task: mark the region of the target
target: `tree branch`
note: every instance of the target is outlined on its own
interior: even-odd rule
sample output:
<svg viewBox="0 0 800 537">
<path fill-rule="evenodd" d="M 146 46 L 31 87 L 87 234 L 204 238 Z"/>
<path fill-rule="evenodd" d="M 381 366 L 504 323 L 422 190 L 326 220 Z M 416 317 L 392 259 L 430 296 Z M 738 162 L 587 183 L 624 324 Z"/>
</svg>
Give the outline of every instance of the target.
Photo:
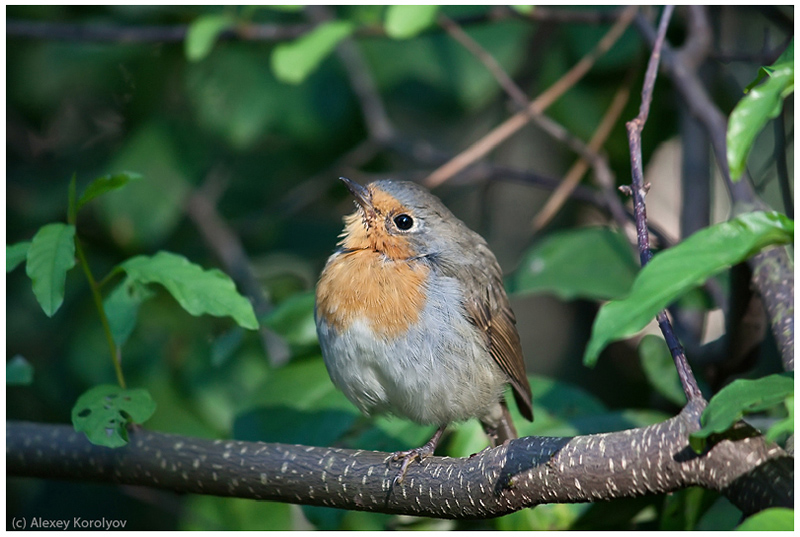
<svg viewBox="0 0 800 537">
<path fill-rule="evenodd" d="M 6 38 L 24 38 L 54 41 L 118 43 L 153 43 L 180 42 L 184 40 L 191 24 L 161 25 L 144 25 L 140 26 L 100 23 L 81 23 L 16 19 L 6 20 Z M 219 38 L 223 40 L 232 40 L 266 42 L 277 42 L 295 39 L 307 33 L 314 28 L 314 24 L 301 23 L 293 24 L 254 23 L 243 21 L 234 28 L 221 33 Z M 508 8 L 502 8 L 457 18 L 460 25 L 479 24 L 517 17 Z M 382 24 L 362 25 L 356 31 L 356 37 L 386 37 Z M 594 17 L 599 22 L 616 20 L 616 11 Z M 551 16 L 563 18 L 572 18 L 565 9 L 563 13 L 556 12 Z M 423 33 L 436 31 L 435 27 Z M 584 18 L 592 15 L 586 11 Z M 580 17 L 574 17 L 578 23 Z"/>
<path fill-rule="evenodd" d="M 697 456 L 687 444 L 688 433 L 698 429 L 704 402 L 695 399 L 675 418 L 652 426 L 627 431 L 572 437 L 526 437 L 466 458 L 431 457 L 410 466 L 403 484 L 391 486 L 396 470 L 389 453 L 292 445 L 192 438 L 141 430 L 131 432 L 128 446 L 112 449 L 93 445 L 69 426 L 7 422 L 7 475 L 139 485 L 183 492 L 328 506 L 347 509 L 448 518 L 490 518 L 547 502 L 584 502 L 664 493 L 698 485 L 721 492 L 747 514 L 771 506 L 793 506 L 793 460 L 779 447 L 766 441 L 743 423 L 731 437 L 719 440 L 706 452 Z"/>
<path fill-rule="evenodd" d="M 553 192 L 535 218 L 532 225 L 535 232 L 545 227 L 560 209 L 579 183 L 582 177 L 588 169 L 588 161 L 584 158 L 579 158 L 565 175 L 563 181 Z M 587 145 L 591 151 L 598 152 L 602 147 L 620 116 L 628 100 L 630 92 L 630 76 L 620 87 L 615 94 L 612 101 Z M 602 186 L 607 190 L 613 189 L 613 184 Z"/>
</svg>

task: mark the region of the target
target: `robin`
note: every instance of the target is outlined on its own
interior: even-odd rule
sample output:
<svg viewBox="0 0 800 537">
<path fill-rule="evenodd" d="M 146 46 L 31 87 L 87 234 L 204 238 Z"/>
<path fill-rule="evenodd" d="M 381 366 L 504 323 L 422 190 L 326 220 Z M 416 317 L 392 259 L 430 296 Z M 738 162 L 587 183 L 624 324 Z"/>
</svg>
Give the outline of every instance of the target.
<svg viewBox="0 0 800 537">
<path fill-rule="evenodd" d="M 410 462 L 432 455 L 447 424 L 477 417 L 494 446 L 517 436 L 504 399 L 504 387 L 510 383 L 521 415 L 533 421 L 531 392 L 525 369 L 516 320 L 503 287 L 500 266 L 484 239 L 453 215 L 437 198 L 419 185 L 405 181 L 379 180 L 364 187 L 346 178 L 341 179 L 355 198 L 357 210 L 345 218 L 345 226 L 338 247 L 325 264 L 316 291 L 315 319 L 322 353 L 331 380 L 364 415 L 388 413 L 438 428 L 432 438 L 420 448 L 394 453 L 394 460 L 403 460 L 395 481 L 401 482 Z"/>
</svg>

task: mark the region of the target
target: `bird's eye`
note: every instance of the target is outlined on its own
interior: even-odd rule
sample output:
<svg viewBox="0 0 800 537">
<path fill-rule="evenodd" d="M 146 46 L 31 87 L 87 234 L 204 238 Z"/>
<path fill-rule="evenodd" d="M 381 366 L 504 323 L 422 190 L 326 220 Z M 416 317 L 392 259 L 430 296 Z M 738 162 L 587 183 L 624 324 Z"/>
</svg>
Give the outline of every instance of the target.
<svg viewBox="0 0 800 537">
<path fill-rule="evenodd" d="M 405 231 L 410 229 L 413 225 L 414 221 L 410 215 L 404 214 L 400 214 L 394 218 L 394 222 L 398 229 Z"/>
</svg>

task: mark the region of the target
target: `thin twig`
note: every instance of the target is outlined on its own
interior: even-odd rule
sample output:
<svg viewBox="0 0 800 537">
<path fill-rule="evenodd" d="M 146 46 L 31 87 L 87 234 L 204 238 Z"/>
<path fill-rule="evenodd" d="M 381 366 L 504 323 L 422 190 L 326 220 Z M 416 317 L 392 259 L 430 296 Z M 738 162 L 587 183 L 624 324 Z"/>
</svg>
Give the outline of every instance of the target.
<svg viewBox="0 0 800 537">
<path fill-rule="evenodd" d="M 595 46 L 591 51 L 557 81 L 531 103 L 527 110 L 516 114 L 488 133 L 482 138 L 428 176 L 424 182 L 427 187 L 432 188 L 441 184 L 459 172 L 485 155 L 529 122 L 532 114 L 540 114 L 558 98 L 584 76 L 600 56 L 607 52 L 619 38 L 634 18 L 638 10 L 637 6 L 629 6 L 623 12 L 612 27 Z"/>
<path fill-rule="evenodd" d="M 395 130 L 389 118 L 373 78 L 361 52 L 353 38 L 346 38 L 340 42 L 336 49 L 336 53 L 343 65 L 350 81 L 351 86 L 359 102 L 366 126 L 370 137 L 378 142 L 391 139 L 394 135 Z M 335 19 L 334 15 L 328 6 L 307 6 L 306 11 L 310 18 L 317 24 Z"/>
<path fill-rule="evenodd" d="M 529 105 L 528 97 L 506 72 L 493 56 L 490 54 L 455 22 L 441 12 L 438 17 L 438 24 L 452 37 L 457 41 L 483 64 L 520 109 L 526 109 Z"/>
<path fill-rule="evenodd" d="M 534 231 L 538 231 L 547 225 L 564 204 L 589 168 L 589 164 L 585 158 L 579 158 L 566 174 L 563 181 L 552 194 L 535 218 L 532 225 Z M 630 80 L 627 80 L 616 92 L 610 105 L 589 142 L 588 148 L 595 153 L 600 150 L 617 122 L 629 98 L 630 92 Z"/>
<path fill-rule="evenodd" d="M 455 22 L 443 15 L 439 15 L 439 24 L 455 39 L 480 61 L 494 77 L 500 85 L 512 99 L 517 107 L 529 115 L 533 122 L 553 138 L 563 143 L 582 157 L 584 161 L 591 163 L 599 182 L 608 190 L 613 190 L 613 175 L 606 160 L 599 155 L 596 150 L 591 148 L 561 125 L 544 114 L 534 112 L 530 109 L 531 104 L 526 95 L 493 57 Z M 617 203 L 617 207 L 612 210 L 612 214 L 620 225 L 625 223 L 624 209 L 621 203 Z M 618 199 L 614 194 L 614 199 Z"/>
<path fill-rule="evenodd" d="M 630 147 L 632 175 L 631 189 L 634 200 L 638 243 L 641 263 L 643 267 L 651 260 L 652 254 L 649 245 L 649 236 L 647 224 L 645 197 L 647 187 L 644 183 L 641 150 L 641 135 L 648 116 L 662 48 L 667 27 L 675 6 L 665 6 L 645 76 L 639 113 L 637 117 L 626 123 Z M 684 350 L 674 333 L 665 309 L 657 315 L 657 320 L 675 362 L 684 391 L 689 401 L 703 397 L 686 358 Z"/>
<path fill-rule="evenodd" d="M 80 23 L 57 21 L 47 21 L 16 19 L 7 19 L 6 24 L 6 38 L 24 38 L 54 41 L 116 43 L 168 43 L 181 42 L 185 39 L 191 24 L 137 26 L 106 23 Z M 221 33 L 218 39 L 263 42 L 275 42 L 295 39 L 307 33 L 314 28 L 313 24 L 302 23 L 297 24 L 255 23 L 244 21 Z M 485 12 L 468 15 L 455 19 L 462 25 L 471 25 L 510 19 L 519 16 L 507 9 L 490 9 Z M 386 37 L 383 24 L 360 25 L 355 32 L 356 37 Z M 437 31 L 436 27 L 422 33 Z"/>
</svg>

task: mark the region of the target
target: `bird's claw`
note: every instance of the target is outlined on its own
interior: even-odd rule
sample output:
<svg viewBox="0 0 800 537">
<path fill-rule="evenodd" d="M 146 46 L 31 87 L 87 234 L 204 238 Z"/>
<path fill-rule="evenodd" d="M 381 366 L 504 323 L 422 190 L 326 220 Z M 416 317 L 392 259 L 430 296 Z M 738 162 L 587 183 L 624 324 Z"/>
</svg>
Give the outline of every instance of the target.
<svg viewBox="0 0 800 537">
<path fill-rule="evenodd" d="M 428 444 L 414 449 L 404 451 L 395 452 L 391 460 L 395 461 L 402 460 L 400 469 L 394 479 L 392 484 L 401 484 L 404 478 L 409 465 L 415 460 L 421 461 L 425 458 L 432 455 L 434 451 L 434 447 Z"/>
</svg>

